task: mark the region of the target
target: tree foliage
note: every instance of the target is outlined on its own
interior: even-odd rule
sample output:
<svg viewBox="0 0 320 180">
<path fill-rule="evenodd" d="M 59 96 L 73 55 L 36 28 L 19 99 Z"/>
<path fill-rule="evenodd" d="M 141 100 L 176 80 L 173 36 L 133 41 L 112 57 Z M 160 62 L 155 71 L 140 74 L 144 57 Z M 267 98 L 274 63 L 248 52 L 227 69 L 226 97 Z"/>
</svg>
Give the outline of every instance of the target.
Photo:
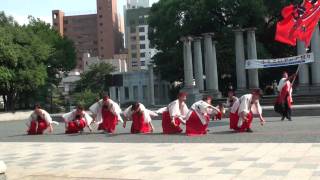
<svg viewBox="0 0 320 180">
<path fill-rule="evenodd" d="M 280 13 L 282 8 L 290 3 L 290 0 L 195 0 L 161 0 L 152 6 L 149 18 L 149 24 L 151 29 L 149 36 L 151 43 L 160 51 L 153 59 L 163 78 L 170 81 L 183 80 L 183 67 L 182 44 L 179 40 L 181 37 L 189 35 L 194 36 L 198 36 L 204 33 L 211 32 L 215 33 L 214 39 L 218 42 L 217 47 L 218 71 L 220 77 L 223 74 L 231 74 L 235 85 L 235 60 L 234 37 L 233 29 L 242 28 L 257 27 L 256 33 L 258 58 L 269 58 L 290 56 L 295 54 L 294 48 L 288 47 L 274 41 L 275 28 L 276 22 L 280 20 Z M 266 71 L 260 71 L 262 77 Z M 270 70 L 269 72 L 278 70 Z"/>
<path fill-rule="evenodd" d="M 53 84 L 58 85 L 59 79 L 56 75 L 58 72 L 67 71 L 73 68 L 75 64 L 75 51 L 73 45 L 70 41 L 63 38 L 48 25 L 42 21 L 30 17 L 30 24 L 26 26 L 20 26 L 11 16 L 6 16 L 4 12 L 0 12 L 0 93 L 3 97 L 5 104 L 6 110 L 14 110 L 16 106 L 16 103 L 22 99 L 32 99 L 34 100 L 40 97 L 35 96 L 39 91 L 44 90 L 47 96 L 47 88 Z"/>
</svg>

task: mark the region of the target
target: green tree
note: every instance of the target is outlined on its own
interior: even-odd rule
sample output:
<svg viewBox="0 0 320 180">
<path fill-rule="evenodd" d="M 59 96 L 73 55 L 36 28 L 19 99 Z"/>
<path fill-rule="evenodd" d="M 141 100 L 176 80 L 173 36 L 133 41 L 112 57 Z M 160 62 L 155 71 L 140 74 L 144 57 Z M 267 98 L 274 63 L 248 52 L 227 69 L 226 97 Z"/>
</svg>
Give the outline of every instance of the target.
<svg viewBox="0 0 320 180">
<path fill-rule="evenodd" d="M 218 0 L 161 0 L 152 6 L 149 18 L 149 23 L 151 30 L 149 36 L 151 43 L 160 51 L 153 59 L 163 78 L 170 81 L 183 80 L 183 67 L 182 44 L 179 40 L 181 36 L 192 35 L 197 36 L 207 32 L 215 32 L 214 39 L 218 41 L 217 48 L 218 67 L 219 75 L 226 74 L 231 74 L 235 83 L 235 64 L 234 33 L 231 31 L 237 28 L 257 27 L 257 32 L 256 34 L 258 54 L 259 58 L 266 58 L 290 56 L 295 54 L 295 49 L 276 42 L 274 40 L 276 22 L 281 19 L 280 13 L 282 8 L 291 2 L 287 0 L 226 0 L 222 1 Z M 261 71 L 261 74 L 264 75 L 265 71 Z"/>
<path fill-rule="evenodd" d="M 114 71 L 114 67 L 110 64 L 106 63 L 99 63 L 101 64 L 97 64 L 90 66 L 90 70 L 81 74 L 81 79 L 77 82 L 76 91 L 77 92 L 81 92 L 85 90 L 90 90 L 94 93 L 100 93 L 106 91 L 108 87 L 105 86 L 105 77 Z"/>
<path fill-rule="evenodd" d="M 40 86 L 44 85 L 47 75 L 45 62 L 48 58 L 50 54 L 50 47 L 40 39 L 33 33 L 15 23 L 11 17 L 7 17 L 3 12 L 0 15 L 0 35 L 0 84 L 1 88 L 0 93 L 3 97 L 5 102 L 5 107 L 10 110 L 14 110 L 18 98 L 21 92 L 34 90 Z"/>
</svg>

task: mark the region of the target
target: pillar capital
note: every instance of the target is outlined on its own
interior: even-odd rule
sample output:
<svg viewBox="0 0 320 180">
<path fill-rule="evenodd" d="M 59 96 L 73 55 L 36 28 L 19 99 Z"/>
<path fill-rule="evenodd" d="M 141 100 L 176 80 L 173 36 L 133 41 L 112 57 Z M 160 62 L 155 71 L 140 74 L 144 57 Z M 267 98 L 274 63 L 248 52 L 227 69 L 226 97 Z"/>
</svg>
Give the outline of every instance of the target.
<svg viewBox="0 0 320 180">
<path fill-rule="evenodd" d="M 182 42 L 186 42 L 191 41 L 194 39 L 190 36 L 183 36 L 185 37 L 181 37 L 180 40 Z"/>
<path fill-rule="evenodd" d="M 258 29 L 255 27 L 251 27 L 243 29 L 248 32 L 254 32 Z"/>
<path fill-rule="evenodd" d="M 246 31 L 245 29 L 241 28 L 238 28 L 231 30 L 236 33 L 242 33 Z"/>
<path fill-rule="evenodd" d="M 198 36 L 194 36 L 192 37 L 193 41 L 201 41 L 203 38 L 204 37 Z"/>
<path fill-rule="evenodd" d="M 205 37 L 214 37 L 214 33 L 212 32 L 208 32 L 210 33 L 203 33 L 202 35 Z"/>
</svg>

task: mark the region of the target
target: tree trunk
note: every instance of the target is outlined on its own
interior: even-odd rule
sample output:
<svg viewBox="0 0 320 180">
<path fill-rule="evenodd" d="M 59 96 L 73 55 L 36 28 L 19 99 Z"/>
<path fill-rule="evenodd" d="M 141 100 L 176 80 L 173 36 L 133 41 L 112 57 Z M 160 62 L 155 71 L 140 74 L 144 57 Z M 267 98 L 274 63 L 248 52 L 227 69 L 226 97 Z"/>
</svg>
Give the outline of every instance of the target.
<svg viewBox="0 0 320 180">
<path fill-rule="evenodd" d="M 6 113 L 7 109 L 7 100 L 5 95 L 2 95 L 4 104 L 4 110 Z"/>
<path fill-rule="evenodd" d="M 7 110 L 13 112 L 11 113 L 15 113 L 15 108 L 16 100 L 15 93 L 10 92 L 7 96 Z"/>
</svg>

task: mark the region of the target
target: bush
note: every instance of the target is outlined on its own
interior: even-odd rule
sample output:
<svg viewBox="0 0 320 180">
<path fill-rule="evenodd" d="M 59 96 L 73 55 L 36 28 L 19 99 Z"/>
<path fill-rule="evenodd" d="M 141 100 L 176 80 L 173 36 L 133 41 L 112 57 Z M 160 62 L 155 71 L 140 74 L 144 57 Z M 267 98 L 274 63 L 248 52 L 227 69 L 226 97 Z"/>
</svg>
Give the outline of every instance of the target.
<svg viewBox="0 0 320 180">
<path fill-rule="evenodd" d="M 86 89 L 87 90 L 82 91 L 84 92 L 74 93 L 72 96 L 73 101 L 72 102 L 73 105 L 81 104 L 82 105 L 87 109 L 94 103 L 96 102 L 97 98 L 99 98 L 99 93 L 95 93 L 90 90 Z"/>
</svg>

